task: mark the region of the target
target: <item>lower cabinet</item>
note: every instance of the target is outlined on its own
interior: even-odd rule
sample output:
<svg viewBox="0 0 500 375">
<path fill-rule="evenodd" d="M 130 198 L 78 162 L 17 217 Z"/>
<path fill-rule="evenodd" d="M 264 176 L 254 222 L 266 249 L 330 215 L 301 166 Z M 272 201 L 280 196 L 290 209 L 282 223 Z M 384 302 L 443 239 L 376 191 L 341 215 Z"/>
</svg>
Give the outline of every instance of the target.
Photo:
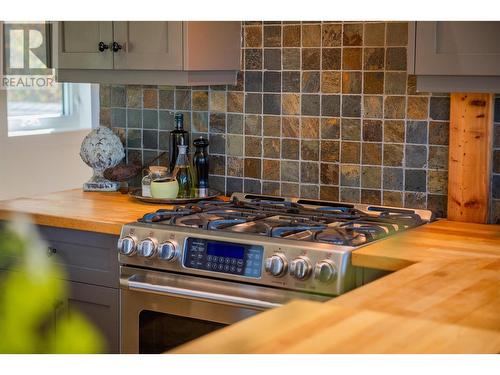
<svg viewBox="0 0 500 375">
<path fill-rule="evenodd" d="M 64 281 L 67 286 L 68 296 L 54 305 L 54 319 L 48 322 L 48 330 L 57 330 L 57 317 L 66 314 L 71 314 L 77 311 L 84 315 L 96 328 L 104 339 L 104 353 L 120 353 L 120 299 L 118 258 L 116 247 L 118 237 L 113 235 L 44 226 L 38 226 L 39 232 L 47 244 L 47 248 L 42 249 L 44 255 L 53 259 L 64 271 Z M 0 263 L 0 279 L 7 276 L 9 272 L 15 272 L 15 267 L 5 270 Z M 16 263 L 16 257 L 11 257 L 12 263 Z M 78 340 L 78 336 L 73 339 Z"/>
<path fill-rule="evenodd" d="M 47 323 L 47 329 L 57 331 L 57 317 L 77 311 L 84 315 L 96 328 L 101 334 L 105 341 L 104 353 L 119 353 L 120 341 L 120 305 L 118 256 L 116 250 L 117 236 L 98 233 L 44 226 L 38 226 L 39 233 L 46 242 L 47 248 L 43 249 L 44 255 L 50 257 L 64 269 L 64 281 L 67 285 L 68 295 L 54 306 L 54 319 Z M 0 263 L 0 279 L 6 276 L 10 272 L 15 272 L 15 267 L 5 270 Z M 15 256 L 11 261 L 16 262 Z"/>
<path fill-rule="evenodd" d="M 68 283 L 69 295 L 63 304 L 62 311 L 64 313 L 71 314 L 76 311 L 82 314 L 95 326 L 102 336 L 105 341 L 104 353 L 119 353 L 120 340 L 119 313 L 119 290 L 112 288 L 70 281 Z"/>
<path fill-rule="evenodd" d="M 84 316 L 100 333 L 104 341 L 103 353 L 114 354 L 118 354 L 120 349 L 119 304 L 119 290 L 117 289 L 77 282 L 67 281 L 66 286 L 69 293 L 65 300 L 59 301 L 54 305 L 53 313 L 45 323 L 44 328 L 49 332 L 56 333 L 58 328 L 57 323 L 58 318 L 62 317 L 67 314 L 70 315 L 76 311 Z M 0 269 L 0 280 L 5 277 L 11 272 L 17 272 Z"/>
<path fill-rule="evenodd" d="M 65 269 L 69 295 L 57 309 L 59 314 L 64 313 L 70 314 L 75 311 L 82 313 L 98 329 L 105 341 L 105 353 L 119 353 L 120 342 L 119 283 L 119 267 L 116 246 L 119 237 L 106 234 L 43 226 L 39 226 L 39 231 L 51 250 L 46 253 Z"/>
</svg>

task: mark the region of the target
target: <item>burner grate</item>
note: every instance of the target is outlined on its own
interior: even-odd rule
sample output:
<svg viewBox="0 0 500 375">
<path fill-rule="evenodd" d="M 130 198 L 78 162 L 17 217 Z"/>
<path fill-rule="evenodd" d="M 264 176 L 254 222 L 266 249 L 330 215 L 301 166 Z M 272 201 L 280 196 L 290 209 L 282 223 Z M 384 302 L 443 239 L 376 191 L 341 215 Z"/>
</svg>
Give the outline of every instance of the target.
<svg viewBox="0 0 500 375">
<path fill-rule="evenodd" d="M 158 223 L 167 225 L 245 233 L 278 238 L 328 243 L 349 246 L 358 246 L 394 234 L 399 231 L 426 223 L 418 214 L 411 210 L 372 206 L 364 206 L 328 202 L 323 205 L 319 202 L 300 201 L 300 203 L 280 198 L 261 198 L 253 195 L 251 200 L 239 199 L 235 195 L 231 201 L 213 200 L 202 201 L 184 206 L 177 206 L 170 209 L 161 209 L 145 215 L 138 221 L 146 223 Z"/>
</svg>

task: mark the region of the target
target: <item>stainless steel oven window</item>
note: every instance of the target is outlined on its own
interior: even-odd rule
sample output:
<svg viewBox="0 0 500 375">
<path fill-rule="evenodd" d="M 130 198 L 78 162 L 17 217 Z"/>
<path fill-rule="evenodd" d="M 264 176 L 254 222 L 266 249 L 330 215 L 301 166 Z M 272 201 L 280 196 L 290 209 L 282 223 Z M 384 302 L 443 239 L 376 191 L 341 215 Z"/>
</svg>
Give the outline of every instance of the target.
<svg viewBox="0 0 500 375">
<path fill-rule="evenodd" d="M 142 310 L 139 314 L 139 354 L 159 354 L 164 352 L 226 326 L 226 324 L 185 317 L 148 310 Z"/>
</svg>

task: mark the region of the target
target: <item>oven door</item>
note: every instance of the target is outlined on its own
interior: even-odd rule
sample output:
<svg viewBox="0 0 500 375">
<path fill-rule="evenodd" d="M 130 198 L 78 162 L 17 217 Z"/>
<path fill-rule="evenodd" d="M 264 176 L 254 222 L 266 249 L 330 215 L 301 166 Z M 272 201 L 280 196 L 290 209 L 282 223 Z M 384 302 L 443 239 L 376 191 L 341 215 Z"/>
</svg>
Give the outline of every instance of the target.
<svg viewBox="0 0 500 375">
<path fill-rule="evenodd" d="M 329 299 L 327 297 L 238 283 L 164 272 L 159 272 L 130 267 L 121 267 L 121 353 L 161 353 L 192 340 L 268 309 L 281 306 L 293 299 L 305 299 L 323 301 Z"/>
</svg>

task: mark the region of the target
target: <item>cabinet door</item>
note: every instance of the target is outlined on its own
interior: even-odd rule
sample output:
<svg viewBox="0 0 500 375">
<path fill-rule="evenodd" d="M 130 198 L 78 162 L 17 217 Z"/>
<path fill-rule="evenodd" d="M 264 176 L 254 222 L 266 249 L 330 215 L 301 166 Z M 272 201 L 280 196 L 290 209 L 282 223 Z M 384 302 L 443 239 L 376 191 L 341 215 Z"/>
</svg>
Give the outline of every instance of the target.
<svg viewBox="0 0 500 375">
<path fill-rule="evenodd" d="M 70 292 L 66 305 L 66 311 L 70 314 L 76 310 L 88 318 L 100 332 L 106 341 L 105 353 L 119 353 L 119 290 L 117 289 L 98 286 L 75 282 L 68 282 Z"/>
<path fill-rule="evenodd" d="M 114 69 L 151 70 L 183 70 L 183 65 L 182 46 L 183 42 L 182 31 L 182 22 L 164 22 L 138 21 L 136 22 L 114 22 L 114 41 L 118 43 L 122 48 L 114 53 Z"/>
<path fill-rule="evenodd" d="M 497 39 L 500 34 L 500 22 L 417 22 L 415 34 L 415 75 L 441 75 L 500 76 L 500 44 Z"/>
<path fill-rule="evenodd" d="M 55 39 L 58 44 L 58 68 L 67 69 L 113 69 L 113 53 L 111 49 L 111 45 L 113 40 L 113 26 L 112 22 L 82 21 L 64 21 L 57 24 L 55 35 Z M 100 41 L 110 47 L 101 52 L 99 48 Z"/>
<path fill-rule="evenodd" d="M 39 232 L 48 244 L 49 248 L 47 255 L 53 255 L 55 261 L 65 268 L 67 280 L 118 288 L 119 272 L 118 258 L 116 246 L 119 237 L 112 235 L 62 228 L 51 227 L 47 226 L 38 226 Z"/>
</svg>

